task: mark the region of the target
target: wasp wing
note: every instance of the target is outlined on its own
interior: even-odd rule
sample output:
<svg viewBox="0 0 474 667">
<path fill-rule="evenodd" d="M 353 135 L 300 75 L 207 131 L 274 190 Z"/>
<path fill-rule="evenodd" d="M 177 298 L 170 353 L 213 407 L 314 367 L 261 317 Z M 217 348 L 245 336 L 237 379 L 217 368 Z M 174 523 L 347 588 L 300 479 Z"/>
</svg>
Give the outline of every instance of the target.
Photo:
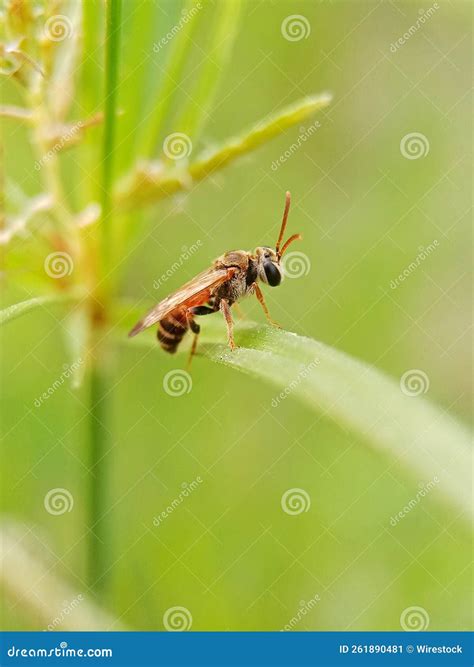
<svg viewBox="0 0 474 667">
<path fill-rule="evenodd" d="M 210 268 L 196 276 L 156 305 L 143 319 L 139 321 L 129 333 L 129 337 L 135 336 L 136 334 L 158 322 L 169 313 L 176 308 L 180 306 L 185 306 L 190 307 L 202 304 L 204 299 L 208 298 L 210 289 L 218 286 L 233 276 L 237 268 L 229 267 L 231 268 Z"/>
</svg>

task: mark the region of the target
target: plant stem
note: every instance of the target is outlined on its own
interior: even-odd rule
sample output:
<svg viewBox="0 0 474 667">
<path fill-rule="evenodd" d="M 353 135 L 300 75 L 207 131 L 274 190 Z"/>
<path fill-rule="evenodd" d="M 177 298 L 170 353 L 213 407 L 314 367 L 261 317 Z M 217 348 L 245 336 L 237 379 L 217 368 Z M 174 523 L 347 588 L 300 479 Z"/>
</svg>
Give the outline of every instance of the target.
<svg viewBox="0 0 474 667">
<path fill-rule="evenodd" d="M 106 426 L 109 416 L 106 396 L 108 383 L 108 375 L 103 360 L 97 356 L 97 361 L 91 365 L 90 382 L 90 403 L 91 409 L 89 421 L 89 436 L 91 445 L 89 465 L 90 469 L 89 516 L 89 527 L 90 531 L 88 559 L 88 578 L 91 586 L 98 591 L 104 590 L 105 584 L 104 573 L 106 569 L 105 560 L 107 538 L 106 527 L 103 517 L 105 501 L 106 453 L 108 434 Z"/>
<path fill-rule="evenodd" d="M 106 554 L 109 550 L 108 543 L 108 532 L 104 517 L 104 509 L 106 502 L 106 457 L 109 433 L 108 422 L 110 414 L 109 401 L 109 370 L 106 357 L 107 351 L 104 336 L 107 326 L 110 297 L 110 274 L 112 266 L 111 229 L 112 208 L 111 191 L 113 179 L 118 71 L 118 60 L 120 49 L 120 32 L 121 0 L 108 0 L 107 5 L 105 53 L 104 120 L 104 129 L 102 149 L 102 172 L 101 193 L 102 215 L 100 234 L 96 256 L 95 288 L 90 311 L 92 325 L 90 359 L 90 400 L 89 423 L 90 453 L 89 459 L 90 475 L 89 504 L 89 521 L 90 535 L 88 549 L 88 574 L 90 585 L 98 592 L 105 589 Z"/>
</svg>

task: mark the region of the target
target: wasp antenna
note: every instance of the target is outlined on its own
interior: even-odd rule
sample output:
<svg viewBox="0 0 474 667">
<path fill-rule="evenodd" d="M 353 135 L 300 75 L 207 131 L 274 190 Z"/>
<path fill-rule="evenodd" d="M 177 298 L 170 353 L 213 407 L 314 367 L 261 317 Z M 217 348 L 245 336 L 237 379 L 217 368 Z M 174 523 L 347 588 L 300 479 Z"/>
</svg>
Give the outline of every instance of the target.
<svg viewBox="0 0 474 667">
<path fill-rule="evenodd" d="M 280 258 L 282 256 L 288 247 L 293 241 L 302 239 L 302 235 L 300 234 L 294 234 L 285 242 L 279 254 Z"/>
<path fill-rule="evenodd" d="M 280 253 L 280 246 L 286 227 L 290 207 L 291 199 L 291 195 L 289 191 L 287 191 L 286 194 L 285 207 L 283 215 L 281 227 L 278 239 L 276 245 L 276 252 L 278 256 Z"/>
</svg>

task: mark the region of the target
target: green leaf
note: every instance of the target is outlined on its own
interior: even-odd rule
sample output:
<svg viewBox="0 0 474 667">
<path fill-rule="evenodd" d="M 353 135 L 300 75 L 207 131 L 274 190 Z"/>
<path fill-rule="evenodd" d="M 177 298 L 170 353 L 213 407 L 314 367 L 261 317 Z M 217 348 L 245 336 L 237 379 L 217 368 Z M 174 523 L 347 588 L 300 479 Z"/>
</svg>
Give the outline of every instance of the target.
<svg viewBox="0 0 474 667">
<path fill-rule="evenodd" d="M 330 104 L 332 97 L 328 92 L 304 98 L 274 114 L 268 116 L 238 136 L 231 138 L 212 151 L 205 151 L 186 169 L 165 170 L 161 162 L 141 162 L 133 172 L 125 176 L 116 188 L 117 206 L 130 210 L 137 206 L 152 203 L 186 188 L 191 183 L 202 180 L 245 154 L 249 153 L 290 127 L 300 123 L 307 118 Z"/>
<path fill-rule="evenodd" d="M 101 191 L 102 219 L 102 255 L 104 266 L 104 272 L 108 271 L 110 262 L 111 246 L 110 220 L 111 214 L 111 191 L 113 178 L 114 156 L 116 133 L 116 113 L 118 86 L 118 71 L 120 48 L 121 10 L 121 0 L 110 0 L 107 4 L 106 29 L 105 79 L 104 122 Z"/>
<path fill-rule="evenodd" d="M 56 627 L 58 610 L 63 609 L 67 600 L 68 611 L 61 620 L 61 630 L 66 631 L 104 631 L 113 626 L 116 630 L 126 630 L 119 619 L 105 610 L 90 595 L 84 596 L 68 579 L 64 578 L 51 567 L 51 546 L 38 526 L 21 523 L 12 519 L 3 517 L 0 526 L 0 583 L 5 600 L 9 600 L 12 605 L 18 604 L 26 618 L 31 618 L 32 622 L 51 628 Z M 65 491 L 63 488 L 54 491 Z"/>
<path fill-rule="evenodd" d="M 318 111 L 328 106 L 333 97 L 328 93 L 306 97 L 287 107 L 266 117 L 237 137 L 231 138 L 212 151 L 205 151 L 190 168 L 190 176 L 196 180 L 200 180 L 213 171 L 221 168 L 238 157 L 250 152 L 281 133 L 285 130 L 301 122 Z"/>
<path fill-rule="evenodd" d="M 196 146 L 200 132 L 211 110 L 222 73 L 226 71 L 227 65 L 231 54 L 238 29 L 241 4 L 240 0 L 228 0 L 224 2 L 218 3 L 214 10 L 215 17 L 212 32 L 212 43 L 208 54 L 198 74 L 196 84 L 191 92 L 185 105 L 182 114 L 176 123 L 176 129 L 190 137 Z"/>
<path fill-rule="evenodd" d="M 277 409 L 286 400 L 299 399 L 315 412 L 354 432 L 366 443 L 385 455 L 394 463 L 399 461 L 417 481 L 439 479 L 438 488 L 447 500 L 459 510 L 472 514 L 470 471 L 471 467 L 470 434 L 466 427 L 451 417 L 447 411 L 433 404 L 422 395 L 408 395 L 402 391 L 400 380 L 391 378 L 379 370 L 342 352 L 317 341 L 275 328 L 249 322 L 238 326 L 236 330 L 236 342 L 240 347 L 232 353 L 225 343 L 225 333 L 218 323 L 206 323 L 199 341 L 199 352 L 215 363 L 222 364 L 273 384 L 277 390 L 271 402 L 272 409 Z M 155 341 L 145 335 L 137 338 L 137 344 L 156 345 Z"/>
<path fill-rule="evenodd" d="M 83 45 L 81 57 L 81 67 L 77 69 L 78 79 L 77 86 L 78 104 L 81 116 L 86 118 L 91 117 L 103 108 L 102 104 L 103 88 L 102 74 L 104 61 L 103 48 L 99 46 L 103 39 L 103 32 L 102 27 L 104 20 L 105 7 L 102 0 L 89 0 L 83 3 L 83 22 L 82 33 Z M 77 180 L 77 188 L 81 196 L 80 201 L 85 203 L 100 198 L 100 185 L 95 172 L 97 165 L 98 146 L 100 146 L 100 134 L 95 128 L 84 134 L 77 161 L 81 165 L 80 176 Z"/>
<path fill-rule="evenodd" d="M 182 17 L 188 19 L 174 27 L 180 29 L 173 38 L 170 47 L 170 53 L 162 85 L 156 86 L 152 94 L 153 99 L 150 107 L 154 111 L 150 122 L 143 124 L 138 152 L 142 156 L 153 156 L 163 125 L 168 118 L 177 90 L 177 84 L 182 78 L 182 74 L 192 42 L 192 38 L 197 22 L 197 18 L 200 11 L 196 4 L 195 0 L 187 0 L 183 8 Z M 163 49 L 162 45 L 159 39 L 156 43 L 158 54 Z"/>
<path fill-rule="evenodd" d="M 101 75 L 103 68 L 104 57 L 102 40 L 103 36 L 102 26 L 104 21 L 105 7 L 102 0 L 88 0 L 82 4 L 83 20 L 82 38 L 83 43 L 81 67 L 79 71 L 78 94 L 80 98 L 80 107 L 82 114 L 89 116 L 97 112 L 103 93 Z"/>
<path fill-rule="evenodd" d="M 0 311 L 0 325 L 3 325 L 32 311 L 36 310 L 45 306 L 75 302 L 80 300 L 80 294 L 77 292 L 69 292 L 62 294 L 56 294 L 32 298 L 9 306 L 1 310 Z"/>
</svg>

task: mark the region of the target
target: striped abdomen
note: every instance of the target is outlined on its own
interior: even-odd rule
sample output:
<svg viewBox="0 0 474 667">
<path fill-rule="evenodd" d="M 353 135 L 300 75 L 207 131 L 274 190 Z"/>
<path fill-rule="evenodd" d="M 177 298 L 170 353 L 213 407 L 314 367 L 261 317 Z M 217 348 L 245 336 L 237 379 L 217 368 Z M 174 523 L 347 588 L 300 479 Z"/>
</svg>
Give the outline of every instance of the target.
<svg viewBox="0 0 474 667">
<path fill-rule="evenodd" d="M 188 322 L 185 311 L 175 310 L 164 317 L 159 323 L 157 335 L 161 348 L 170 353 L 175 353 L 180 343 L 188 328 Z"/>
</svg>

